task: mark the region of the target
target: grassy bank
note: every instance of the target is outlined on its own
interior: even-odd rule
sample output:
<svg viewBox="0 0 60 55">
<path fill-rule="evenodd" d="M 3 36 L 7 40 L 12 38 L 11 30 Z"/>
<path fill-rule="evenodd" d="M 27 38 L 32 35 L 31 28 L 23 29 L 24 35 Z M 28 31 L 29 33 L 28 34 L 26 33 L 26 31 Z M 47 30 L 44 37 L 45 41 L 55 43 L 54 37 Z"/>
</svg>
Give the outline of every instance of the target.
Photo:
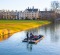
<svg viewBox="0 0 60 55">
<path fill-rule="evenodd" d="M 33 20 L 0 20 L 0 36 L 7 34 L 12 33 L 12 34 L 18 32 L 25 30 L 27 30 L 32 28 L 36 28 L 36 27 L 44 25 L 49 23 L 51 22 L 45 21 Z"/>
</svg>

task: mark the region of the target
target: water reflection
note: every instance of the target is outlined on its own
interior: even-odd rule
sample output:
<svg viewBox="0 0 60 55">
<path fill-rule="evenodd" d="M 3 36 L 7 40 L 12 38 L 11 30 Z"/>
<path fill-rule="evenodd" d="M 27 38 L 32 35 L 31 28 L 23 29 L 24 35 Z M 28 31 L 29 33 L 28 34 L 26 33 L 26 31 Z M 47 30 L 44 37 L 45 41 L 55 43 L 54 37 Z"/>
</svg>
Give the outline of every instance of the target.
<svg viewBox="0 0 60 55">
<path fill-rule="evenodd" d="M 57 23 L 53 23 L 49 25 L 44 26 L 37 28 L 25 31 L 16 33 L 13 35 L 9 38 L 9 36 L 8 34 L 6 37 L 8 38 L 10 39 L 8 39 L 5 41 L 0 42 L 0 55 L 60 55 L 60 23 L 59 22 Z M 35 35 L 39 35 L 40 34 L 44 35 L 44 38 L 39 42 L 35 45 L 36 44 L 30 44 L 22 42 L 22 40 L 26 38 L 26 33 L 29 32 L 30 33 L 31 32 Z M 5 37 L 5 36 L 4 34 L 3 37 L 1 35 L 0 38 L 4 39 Z"/>
<path fill-rule="evenodd" d="M 49 27 L 46 28 L 50 28 L 46 30 L 48 30 L 49 33 L 50 31 L 49 35 L 51 39 L 52 42 L 58 42 L 60 37 L 59 33 L 60 31 L 60 27 L 59 29 L 60 25 L 59 23 L 53 23 L 47 26 Z"/>
<path fill-rule="evenodd" d="M 59 34 L 60 30 L 60 22 L 58 23 L 52 23 L 49 25 L 44 26 L 37 28 L 25 31 L 30 33 L 31 33 L 31 32 L 36 35 L 42 34 L 43 35 L 47 38 L 48 37 L 50 37 L 50 41 L 53 42 L 58 42 L 60 38 L 60 32 Z"/>
<path fill-rule="evenodd" d="M 2 35 L 0 35 L 0 41 L 2 41 L 7 39 L 13 34 L 9 32 L 11 31 L 10 30 L 6 30 L 8 31 L 6 35 L 4 30 L 2 33 Z"/>
<path fill-rule="evenodd" d="M 54 24 L 51 24 L 50 28 L 51 40 L 52 42 L 58 42 L 59 41 L 58 25 L 54 23 Z M 55 25 L 54 24 L 55 24 Z"/>
<path fill-rule="evenodd" d="M 31 44 L 27 43 L 27 49 L 28 51 L 32 51 L 32 48 L 33 44 Z"/>
<path fill-rule="evenodd" d="M 40 46 L 39 45 L 41 46 L 42 44 L 44 51 L 47 46 L 47 49 L 50 51 L 52 51 L 52 49 L 57 48 L 56 46 L 60 47 L 57 45 L 53 46 L 55 45 L 51 45 L 54 44 L 60 43 L 60 22 L 57 23 L 52 23 L 48 25 L 47 25 L 37 28 L 25 31 L 25 33 L 29 32 L 30 34 L 31 32 L 35 35 L 41 35 L 39 34 L 44 35 L 44 39 L 43 39 L 38 43 L 36 44 L 38 45 L 32 44 L 28 44 L 27 42 L 27 50 L 31 52 L 33 51 L 33 47 L 35 46 Z M 45 46 L 43 46 L 46 42 L 47 45 Z M 35 47 L 35 51 L 36 51 L 36 47 Z M 49 50 L 48 48 L 49 48 L 50 48 Z M 49 46 L 50 47 L 48 47 L 48 46 Z M 38 48 L 39 50 L 39 47 Z M 44 49 L 44 47 L 45 47 L 45 48 Z M 55 50 L 56 52 L 56 49 Z M 59 45 L 60 45 L 60 44 L 59 44 Z"/>
</svg>

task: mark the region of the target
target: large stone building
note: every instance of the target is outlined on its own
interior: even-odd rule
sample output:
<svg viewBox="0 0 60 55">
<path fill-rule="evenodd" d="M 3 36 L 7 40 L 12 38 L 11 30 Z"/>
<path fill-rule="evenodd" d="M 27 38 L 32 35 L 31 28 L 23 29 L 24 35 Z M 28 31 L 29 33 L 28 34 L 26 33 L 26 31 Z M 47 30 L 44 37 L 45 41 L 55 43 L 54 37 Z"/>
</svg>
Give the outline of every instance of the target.
<svg viewBox="0 0 60 55">
<path fill-rule="evenodd" d="M 4 18 L 3 17 L 3 12 L 4 11 L 0 10 L 0 19 Z"/>
<path fill-rule="evenodd" d="M 34 8 L 29 8 L 29 7 L 23 11 L 15 11 L 11 10 L 13 11 L 5 10 L 0 10 L 0 19 L 13 19 L 11 20 L 20 19 L 38 19 L 36 18 L 41 19 L 45 19 L 54 18 L 58 17 L 59 19 L 60 15 L 60 10 L 54 11 L 47 11 L 47 9 L 44 11 L 40 11 L 37 9 L 33 7 Z M 57 13 L 58 13 L 58 14 L 57 15 Z"/>
<path fill-rule="evenodd" d="M 5 10 L 0 10 L 0 19 L 18 19 L 18 12 L 17 11 L 13 11 Z"/>
<path fill-rule="evenodd" d="M 53 18 L 55 16 L 55 12 L 53 11 L 40 11 L 39 13 L 40 15 L 41 20 L 42 19 L 46 19 Z"/>
<path fill-rule="evenodd" d="M 27 7 L 29 8 L 27 9 L 26 10 L 22 12 L 21 10 L 19 13 L 19 19 L 37 19 L 39 17 L 39 13 L 38 9 L 33 8 L 35 7 L 31 8 Z"/>
<path fill-rule="evenodd" d="M 28 9 L 26 9 L 26 10 L 22 12 L 21 10 L 19 13 L 19 19 L 38 19 L 36 18 L 40 19 L 44 19 L 55 18 L 56 16 L 56 15 L 55 11 L 47 11 L 47 9 L 44 11 L 39 11 L 39 10 L 34 8 L 34 6 L 32 9 L 28 7 Z"/>
</svg>

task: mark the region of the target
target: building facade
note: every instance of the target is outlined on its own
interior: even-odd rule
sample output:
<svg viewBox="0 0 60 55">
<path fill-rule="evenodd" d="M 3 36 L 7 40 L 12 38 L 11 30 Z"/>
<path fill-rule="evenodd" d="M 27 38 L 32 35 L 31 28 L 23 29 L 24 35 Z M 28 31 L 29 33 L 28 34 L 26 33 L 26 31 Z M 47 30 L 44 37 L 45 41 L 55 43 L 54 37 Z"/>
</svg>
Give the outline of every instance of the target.
<svg viewBox="0 0 60 55">
<path fill-rule="evenodd" d="M 0 19 L 13 19 L 11 20 L 20 19 L 39 19 L 37 18 L 42 19 L 43 19 L 56 18 L 56 17 L 60 18 L 60 10 L 54 11 L 47 11 L 47 9 L 44 11 L 40 11 L 37 9 L 33 7 L 31 8 L 28 7 L 28 8 L 23 11 L 16 11 L 18 10 L 15 11 L 11 10 L 13 11 L 5 10 L 0 10 Z"/>
<path fill-rule="evenodd" d="M 39 13 L 38 9 L 33 8 L 35 7 L 31 8 L 27 7 L 29 8 L 27 9 L 26 10 L 22 12 L 21 10 L 19 13 L 19 19 L 37 19 L 39 17 Z"/>
<path fill-rule="evenodd" d="M 55 17 L 55 12 L 53 11 L 40 11 L 39 14 L 40 14 L 40 18 L 43 19 L 48 19 L 53 17 L 54 15 Z"/>
<path fill-rule="evenodd" d="M 0 19 L 18 19 L 18 12 L 17 11 L 13 11 L 5 10 L 1 10 L 0 13 Z"/>
</svg>

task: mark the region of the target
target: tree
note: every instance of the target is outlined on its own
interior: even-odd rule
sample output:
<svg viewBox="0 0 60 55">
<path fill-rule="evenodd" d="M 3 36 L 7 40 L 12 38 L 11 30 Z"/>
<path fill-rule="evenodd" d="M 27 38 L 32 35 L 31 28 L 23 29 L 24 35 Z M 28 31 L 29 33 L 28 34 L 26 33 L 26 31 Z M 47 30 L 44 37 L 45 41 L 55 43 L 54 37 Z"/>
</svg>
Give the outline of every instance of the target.
<svg viewBox="0 0 60 55">
<path fill-rule="evenodd" d="M 59 8 L 60 4 L 58 1 L 52 1 L 51 4 L 52 10 L 57 10 Z"/>
</svg>

